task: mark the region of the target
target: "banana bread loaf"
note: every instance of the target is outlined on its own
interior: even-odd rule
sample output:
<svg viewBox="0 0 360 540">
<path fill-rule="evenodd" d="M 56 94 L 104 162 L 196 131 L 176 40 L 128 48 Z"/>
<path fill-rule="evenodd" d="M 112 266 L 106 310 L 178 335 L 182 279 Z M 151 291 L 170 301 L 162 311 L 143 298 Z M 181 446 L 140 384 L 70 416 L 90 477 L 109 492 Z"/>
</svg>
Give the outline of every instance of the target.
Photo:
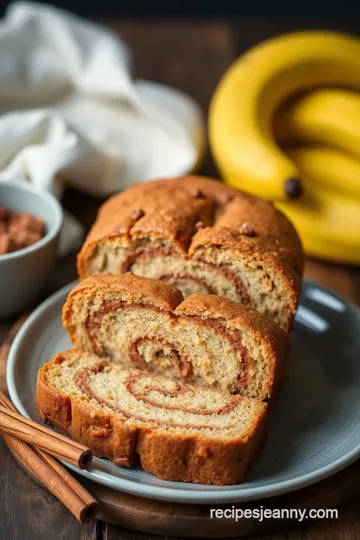
<svg viewBox="0 0 360 540">
<path fill-rule="evenodd" d="M 266 432 L 266 405 L 260 401 L 193 387 L 186 384 L 181 384 L 159 376 L 136 370 L 124 370 L 92 354 L 75 350 L 70 350 L 57 356 L 39 370 L 37 385 L 37 403 L 40 419 L 92 448 L 96 456 L 109 458 L 121 466 L 130 466 L 139 454 L 142 467 L 163 479 L 168 480 L 224 485 L 240 483 L 261 448 Z"/>
<path fill-rule="evenodd" d="M 281 380 L 284 364 L 289 350 L 290 336 L 269 319 L 255 310 L 223 297 L 198 293 L 191 295 L 184 302 L 181 292 L 169 284 L 127 273 L 122 275 L 95 275 L 85 279 L 71 291 L 63 309 L 63 321 L 72 342 L 77 348 L 95 353 L 127 368 L 135 368 L 163 375 L 195 385 L 235 393 L 262 400 L 270 398 Z"/>
<path fill-rule="evenodd" d="M 292 321 L 298 302 L 303 266 L 303 253 L 299 238 L 294 228 L 285 216 L 275 209 L 272 204 L 210 179 L 196 176 L 156 181 L 136 185 L 104 203 L 78 257 L 78 271 L 81 279 L 92 274 L 107 273 L 117 274 L 130 271 L 135 274 L 172 283 L 182 291 L 185 297 L 196 292 L 217 294 L 248 305 L 272 318 L 286 331 L 290 331 Z"/>
</svg>

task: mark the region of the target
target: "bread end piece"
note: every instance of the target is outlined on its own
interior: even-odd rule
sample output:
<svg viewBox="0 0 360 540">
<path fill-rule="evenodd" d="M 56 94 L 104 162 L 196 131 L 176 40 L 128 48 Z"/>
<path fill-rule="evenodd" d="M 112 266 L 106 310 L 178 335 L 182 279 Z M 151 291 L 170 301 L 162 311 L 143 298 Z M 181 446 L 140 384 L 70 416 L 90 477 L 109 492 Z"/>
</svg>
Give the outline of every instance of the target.
<svg viewBox="0 0 360 540">
<path fill-rule="evenodd" d="M 259 453 L 266 439 L 268 414 L 266 404 L 259 401 L 249 430 L 236 439 L 220 439 L 216 440 L 192 434 L 186 436 L 182 433 L 158 431 L 143 426 L 137 426 L 135 421 L 130 423 L 124 422 L 105 410 L 94 409 L 90 404 L 78 397 L 61 392 L 51 384 L 52 369 L 68 360 L 75 361 L 90 359 L 93 364 L 95 358 L 99 370 L 108 365 L 107 361 L 92 354 L 76 350 L 70 350 L 59 354 L 50 362 L 44 365 L 38 372 L 36 397 L 39 416 L 41 420 L 91 448 L 96 456 L 111 459 L 116 465 L 129 467 L 135 463 L 139 457 L 143 468 L 164 480 L 189 482 L 214 485 L 226 485 L 237 484 L 243 481 L 249 469 Z"/>
</svg>

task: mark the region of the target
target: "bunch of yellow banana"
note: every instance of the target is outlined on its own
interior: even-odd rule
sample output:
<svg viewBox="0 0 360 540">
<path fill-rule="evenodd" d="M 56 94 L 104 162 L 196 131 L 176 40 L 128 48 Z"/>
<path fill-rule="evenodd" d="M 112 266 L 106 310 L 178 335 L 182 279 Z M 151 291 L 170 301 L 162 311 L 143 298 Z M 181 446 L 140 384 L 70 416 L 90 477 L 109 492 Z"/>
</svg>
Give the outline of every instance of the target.
<svg viewBox="0 0 360 540">
<path fill-rule="evenodd" d="M 360 264 L 360 40 L 346 35 L 329 32 L 300 32 L 279 37 L 263 43 L 246 53 L 233 64 L 218 85 L 211 103 L 209 121 L 209 133 L 212 152 L 225 181 L 234 186 L 275 201 L 277 206 L 292 220 L 299 232 L 308 254 L 336 261 Z"/>
</svg>

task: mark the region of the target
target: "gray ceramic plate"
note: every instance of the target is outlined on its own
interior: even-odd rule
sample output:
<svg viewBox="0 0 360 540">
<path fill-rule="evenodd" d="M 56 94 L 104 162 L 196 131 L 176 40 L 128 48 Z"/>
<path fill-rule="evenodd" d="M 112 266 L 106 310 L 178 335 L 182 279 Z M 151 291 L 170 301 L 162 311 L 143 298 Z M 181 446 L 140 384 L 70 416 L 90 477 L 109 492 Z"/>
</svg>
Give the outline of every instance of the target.
<svg viewBox="0 0 360 540">
<path fill-rule="evenodd" d="M 327 290 L 307 281 L 304 285 L 301 303 L 294 328 L 290 365 L 282 394 L 271 420 L 269 438 L 263 452 L 244 483 L 240 485 L 220 487 L 163 481 L 139 468 L 131 469 L 118 468 L 107 460 L 95 459 L 89 471 L 80 471 L 82 475 L 94 481 L 122 491 L 154 499 L 188 503 L 207 503 L 245 501 L 268 497 L 302 488 L 333 474 L 356 460 L 360 455 L 360 314 L 356 307 Z M 59 352 L 68 348 L 70 344 L 61 323 L 61 308 L 73 283 L 51 297 L 32 314 L 18 334 L 12 346 L 8 362 L 7 381 L 11 397 L 18 410 L 26 416 L 38 421 L 35 404 L 35 386 L 37 369 Z"/>
</svg>

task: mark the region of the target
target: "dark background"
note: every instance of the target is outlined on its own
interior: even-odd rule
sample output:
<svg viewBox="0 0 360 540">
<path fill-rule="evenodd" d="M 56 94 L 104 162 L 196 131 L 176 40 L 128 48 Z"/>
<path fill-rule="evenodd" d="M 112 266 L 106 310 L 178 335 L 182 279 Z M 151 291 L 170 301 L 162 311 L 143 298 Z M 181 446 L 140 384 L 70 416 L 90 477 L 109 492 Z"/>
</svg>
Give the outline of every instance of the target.
<svg viewBox="0 0 360 540">
<path fill-rule="evenodd" d="M 255 15 L 259 17 L 282 15 L 286 16 L 299 14 L 304 15 L 330 15 L 343 16 L 360 15 L 360 0 L 60 0 L 53 2 L 42 2 L 52 4 L 67 10 L 92 17 L 101 16 L 124 16 L 137 17 L 141 16 L 148 17 L 170 16 L 183 17 L 193 16 L 202 17 L 216 17 L 223 16 L 240 17 L 244 15 Z M 1 16 L 9 2 L 0 0 Z"/>
</svg>

